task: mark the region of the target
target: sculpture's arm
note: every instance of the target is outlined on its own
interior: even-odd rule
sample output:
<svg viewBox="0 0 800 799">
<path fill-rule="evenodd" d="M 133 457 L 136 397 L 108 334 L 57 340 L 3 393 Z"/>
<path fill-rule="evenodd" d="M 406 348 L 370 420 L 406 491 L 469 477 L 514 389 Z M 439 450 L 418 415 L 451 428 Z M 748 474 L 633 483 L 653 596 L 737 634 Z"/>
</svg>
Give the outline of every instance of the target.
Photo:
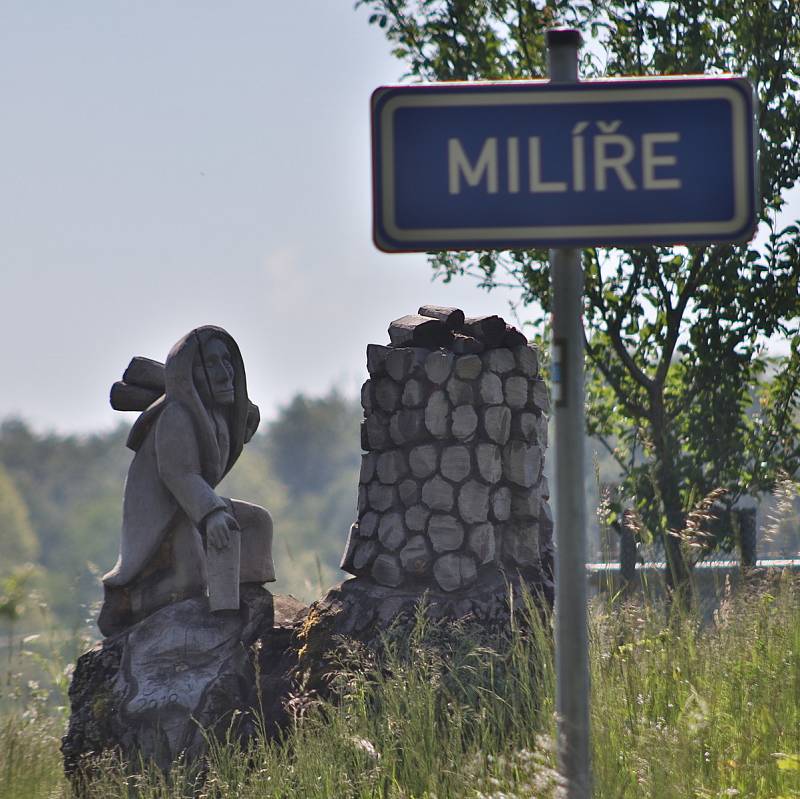
<svg viewBox="0 0 800 799">
<path fill-rule="evenodd" d="M 202 475 L 201 470 L 199 449 L 193 424 L 187 412 L 178 404 L 170 404 L 163 411 L 157 423 L 156 432 L 156 452 L 159 476 L 191 521 L 198 527 L 214 510 L 226 510 L 227 506 L 223 499 L 218 496 Z"/>
</svg>

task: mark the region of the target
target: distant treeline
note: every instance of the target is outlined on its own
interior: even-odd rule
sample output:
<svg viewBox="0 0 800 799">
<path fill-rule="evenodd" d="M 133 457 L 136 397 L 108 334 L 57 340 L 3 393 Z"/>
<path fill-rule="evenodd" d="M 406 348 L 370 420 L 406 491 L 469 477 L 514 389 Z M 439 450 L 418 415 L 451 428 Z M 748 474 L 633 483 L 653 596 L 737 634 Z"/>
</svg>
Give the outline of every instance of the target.
<svg viewBox="0 0 800 799">
<path fill-rule="evenodd" d="M 81 624 L 101 596 L 99 576 L 113 565 L 117 557 L 124 481 L 133 453 L 124 446 L 129 427 L 126 423 L 109 432 L 84 436 L 35 433 L 24 421 L 13 419 L 0 424 L 0 577 L 29 562 L 36 565 L 35 585 L 57 619 L 64 624 Z M 358 476 L 361 409 L 357 402 L 333 392 L 319 399 L 298 395 L 255 436 L 219 489 L 220 493 L 261 504 L 272 512 L 275 523 L 274 554 L 278 579 L 273 589 L 311 600 L 339 578 L 338 565 L 349 525 L 355 520 Z"/>
<path fill-rule="evenodd" d="M 92 607 L 101 597 L 100 576 L 114 564 L 118 550 L 124 480 L 133 454 L 125 445 L 129 427 L 126 423 L 109 432 L 82 436 L 35 433 L 24 421 L 11 419 L 0 424 L 0 595 L 3 578 L 30 562 L 36 566 L 33 584 L 60 625 L 76 626 L 97 613 Z M 344 576 L 338 567 L 350 524 L 355 520 L 359 469 L 361 408 L 357 401 L 334 392 L 313 399 L 300 394 L 280 410 L 275 420 L 262 426 L 219 489 L 221 494 L 254 502 L 269 509 L 275 521 L 274 555 L 278 580 L 270 588 L 311 602 Z M 593 560 L 614 559 L 617 547 L 616 534 L 602 519 L 607 491 L 619 478 L 612 458 L 595 440 L 588 439 L 589 460 L 585 480 L 588 508 L 588 557 Z M 796 483 L 787 478 L 774 497 L 766 497 L 759 508 L 759 555 L 793 555 L 800 544 Z M 552 450 L 547 457 L 546 472 L 552 470 Z M 592 513 L 600 505 L 600 515 Z"/>
</svg>

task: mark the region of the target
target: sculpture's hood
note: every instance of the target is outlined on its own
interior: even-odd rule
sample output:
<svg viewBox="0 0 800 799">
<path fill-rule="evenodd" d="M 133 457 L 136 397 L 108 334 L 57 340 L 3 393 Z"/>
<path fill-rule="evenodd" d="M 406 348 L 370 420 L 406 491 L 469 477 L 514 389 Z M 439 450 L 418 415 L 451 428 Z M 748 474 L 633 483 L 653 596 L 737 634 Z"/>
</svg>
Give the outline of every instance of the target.
<svg viewBox="0 0 800 799">
<path fill-rule="evenodd" d="M 249 404 L 244 366 L 240 351 L 234 339 L 224 329 L 213 326 L 203 326 L 190 331 L 174 345 L 166 359 L 165 368 L 165 393 L 141 414 L 132 428 L 127 441 L 127 447 L 137 451 L 167 403 L 178 402 L 190 413 L 198 438 L 204 472 L 209 471 L 207 478 L 216 483 L 210 475 L 218 468 L 219 452 L 214 425 L 194 383 L 193 368 L 197 356 L 203 346 L 212 339 L 221 339 L 228 348 L 234 370 L 234 403 L 227 407 L 230 442 L 230 452 L 223 474 L 227 473 L 239 456 L 245 441 L 247 415 Z"/>
</svg>

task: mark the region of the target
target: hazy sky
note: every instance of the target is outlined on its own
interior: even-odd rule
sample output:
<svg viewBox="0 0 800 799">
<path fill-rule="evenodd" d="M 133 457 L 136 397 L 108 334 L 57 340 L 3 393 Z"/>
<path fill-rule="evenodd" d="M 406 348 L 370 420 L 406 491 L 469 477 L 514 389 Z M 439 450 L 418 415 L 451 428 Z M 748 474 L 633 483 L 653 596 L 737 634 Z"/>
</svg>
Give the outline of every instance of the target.
<svg viewBox="0 0 800 799">
<path fill-rule="evenodd" d="M 0 6 L 0 264 L 2 312 L 0 418 L 18 414 L 38 428 L 81 431 L 106 427 L 125 415 L 110 410 L 106 394 L 134 354 L 163 359 L 173 342 L 196 325 L 213 323 L 227 328 L 239 342 L 246 362 L 251 396 L 268 418 L 297 391 L 319 394 L 334 386 L 353 393 L 365 377 L 364 352 L 367 342 L 385 342 L 387 322 L 427 302 L 462 306 L 468 313 L 507 312 L 510 294 L 484 292 L 465 279 L 449 285 L 434 282 L 424 256 L 379 254 L 370 241 L 369 95 L 378 84 L 397 81 L 403 71 L 379 30 L 368 26 L 366 11 L 354 12 L 352 0 L 76 0 L 5 0 Z"/>
<path fill-rule="evenodd" d="M 16 413 L 40 428 L 83 430 L 108 426 L 123 416 L 110 409 L 106 394 L 133 354 L 163 358 L 174 341 L 194 326 L 211 323 L 226 327 L 239 342 L 247 365 L 251 395 L 267 418 L 297 391 L 320 393 L 335 385 L 354 393 L 364 378 L 364 351 L 368 341 L 385 342 L 387 322 L 428 302 L 460 305 L 470 312 L 507 311 L 506 298 L 484 293 L 465 281 L 451 287 L 433 282 L 424 256 L 386 256 L 373 249 L 370 230 L 369 95 L 378 84 L 397 81 L 403 71 L 380 34 L 348 0 L 125 1 L 121 0 L 8 0 L 0 5 L 0 187 L 0 261 L 2 312 L 0 418 Z"/>
</svg>

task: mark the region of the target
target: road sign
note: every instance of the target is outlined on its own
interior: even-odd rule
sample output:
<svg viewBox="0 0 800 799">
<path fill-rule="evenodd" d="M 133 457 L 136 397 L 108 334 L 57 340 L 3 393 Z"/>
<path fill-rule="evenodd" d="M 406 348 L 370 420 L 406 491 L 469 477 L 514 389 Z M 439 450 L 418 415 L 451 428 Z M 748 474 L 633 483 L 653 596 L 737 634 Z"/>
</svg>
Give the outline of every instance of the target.
<svg viewBox="0 0 800 799">
<path fill-rule="evenodd" d="M 372 96 L 374 239 L 380 250 L 399 251 L 691 243 L 743 241 L 752 237 L 756 224 L 756 197 L 753 92 L 747 80 L 733 77 L 682 77 L 672 78 L 597 80 L 568 84 L 545 81 L 488 83 L 451 83 L 378 88 Z"/>
</svg>

